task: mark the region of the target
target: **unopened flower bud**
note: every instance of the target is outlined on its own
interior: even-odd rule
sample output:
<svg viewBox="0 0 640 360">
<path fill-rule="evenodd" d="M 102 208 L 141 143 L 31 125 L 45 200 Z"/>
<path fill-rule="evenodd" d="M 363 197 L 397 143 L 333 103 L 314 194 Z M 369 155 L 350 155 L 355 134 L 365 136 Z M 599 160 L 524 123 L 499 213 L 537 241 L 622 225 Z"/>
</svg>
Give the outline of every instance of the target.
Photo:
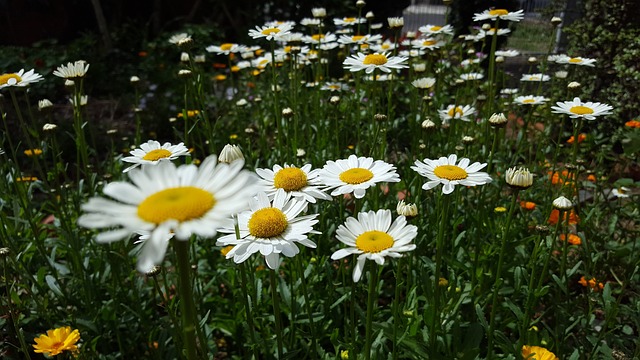
<svg viewBox="0 0 640 360">
<path fill-rule="evenodd" d="M 561 24 L 562 23 L 562 19 L 559 17 L 554 17 L 556 16 L 552 17 L 551 22 L 553 26 L 557 26 Z"/>
<path fill-rule="evenodd" d="M 365 6 L 366 4 L 367 3 L 363 0 L 357 0 L 356 2 L 356 6 L 359 8 L 361 8 Z"/>
<path fill-rule="evenodd" d="M 398 214 L 404 216 L 408 219 L 414 218 L 414 217 L 418 215 L 417 205 L 412 203 L 406 203 L 402 200 L 400 200 L 397 205 L 396 209 Z"/>
<path fill-rule="evenodd" d="M 579 82 L 573 81 L 566 86 L 570 89 L 573 90 L 577 89 L 581 87 L 581 84 Z"/>
<path fill-rule="evenodd" d="M 505 179 L 508 185 L 515 189 L 522 190 L 526 189 L 532 186 L 533 182 L 533 176 L 528 169 L 522 168 L 516 169 L 515 167 L 507 169 L 505 176 Z"/>
<path fill-rule="evenodd" d="M 192 73 L 190 70 L 184 69 L 180 69 L 178 73 L 178 76 L 183 78 L 187 78 L 191 77 Z"/>
<path fill-rule="evenodd" d="M 502 56 L 499 56 L 495 57 L 495 62 L 498 63 L 503 63 L 505 60 L 506 59 Z"/>
<path fill-rule="evenodd" d="M 564 196 L 561 196 L 553 200 L 552 206 L 557 209 L 560 210 L 570 210 L 573 206 L 572 202 Z"/>
<path fill-rule="evenodd" d="M 375 17 L 374 13 L 371 11 L 370 11 L 365 14 L 365 18 L 370 21 L 374 19 Z"/>
<path fill-rule="evenodd" d="M 432 130 L 436 128 L 436 124 L 431 120 L 429 119 L 425 119 L 421 124 L 422 128 L 426 130 Z"/>
<path fill-rule="evenodd" d="M 294 111 L 290 108 L 287 107 L 282 110 L 282 116 L 285 118 L 292 118 L 294 115 Z"/>
<path fill-rule="evenodd" d="M 482 30 L 485 30 L 486 31 L 491 29 L 491 25 L 487 23 L 486 23 L 482 25 Z"/>
<path fill-rule="evenodd" d="M 489 118 L 489 122 L 492 127 L 502 127 L 506 126 L 507 122 L 507 120 L 506 116 L 502 113 L 495 113 Z"/>
<path fill-rule="evenodd" d="M 51 109 L 53 105 L 51 101 L 47 99 L 43 99 L 38 101 L 38 110 L 42 112 L 51 110 Z"/>
<path fill-rule="evenodd" d="M 161 266 L 155 265 L 149 270 L 144 274 L 149 277 L 154 277 L 158 275 L 162 269 Z"/>
<path fill-rule="evenodd" d="M 475 140 L 476 139 L 470 136 L 464 136 L 462 139 L 463 144 L 467 145 L 472 144 Z"/>
<path fill-rule="evenodd" d="M 218 161 L 222 163 L 226 163 L 229 164 L 237 160 L 244 160 L 243 154 L 239 147 L 236 145 L 227 144 L 222 150 L 219 156 Z"/>
<path fill-rule="evenodd" d="M 340 97 L 338 96 L 332 96 L 329 100 L 330 104 L 335 105 L 337 105 L 340 101 Z"/>
<path fill-rule="evenodd" d="M 57 128 L 57 125 L 48 123 L 46 123 L 45 125 L 44 123 L 42 130 L 46 132 L 53 131 Z"/>
<path fill-rule="evenodd" d="M 538 59 L 535 57 L 530 57 L 529 56 L 528 61 L 530 64 L 534 64 L 537 63 Z"/>
<path fill-rule="evenodd" d="M 326 17 L 326 9 L 324 8 L 313 8 L 311 9 L 313 17 L 318 18 L 322 18 Z"/>
<path fill-rule="evenodd" d="M 394 29 L 398 29 L 403 27 L 404 25 L 404 21 L 403 17 L 390 17 L 386 20 L 388 20 L 389 28 Z"/>
<path fill-rule="evenodd" d="M 379 113 L 374 115 L 374 120 L 377 121 L 385 121 L 387 120 L 387 116 L 383 114 L 379 114 Z"/>
</svg>

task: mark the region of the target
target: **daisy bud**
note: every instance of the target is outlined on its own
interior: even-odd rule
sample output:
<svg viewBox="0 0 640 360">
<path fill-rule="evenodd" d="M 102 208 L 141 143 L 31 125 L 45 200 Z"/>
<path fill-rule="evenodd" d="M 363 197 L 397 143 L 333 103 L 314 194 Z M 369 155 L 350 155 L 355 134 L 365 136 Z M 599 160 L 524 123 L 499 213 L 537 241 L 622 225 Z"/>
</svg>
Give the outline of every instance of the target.
<svg viewBox="0 0 640 360">
<path fill-rule="evenodd" d="M 498 56 L 495 58 L 495 62 L 498 63 L 503 63 L 505 60 L 506 59 L 502 56 Z"/>
<path fill-rule="evenodd" d="M 482 30 L 485 30 L 486 31 L 491 29 L 491 25 L 487 23 L 486 23 L 482 25 Z"/>
<path fill-rule="evenodd" d="M 551 22 L 553 26 L 557 26 L 561 24 L 562 23 L 562 19 L 559 17 L 552 17 Z"/>
<path fill-rule="evenodd" d="M 421 124 L 422 128 L 426 130 L 432 130 L 436 128 L 436 124 L 431 120 L 429 119 L 425 119 Z"/>
<path fill-rule="evenodd" d="M 296 156 L 302 158 L 300 157 L 304 157 L 306 155 L 306 151 L 304 149 L 300 148 L 298 148 L 296 152 Z"/>
<path fill-rule="evenodd" d="M 385 121 L 387 120 L 387 116 L 383 114 L 375 114 L 374 116 L 374 120 L 377 121 Z"/>
<path fill-rule="evenodd" d="M 144 274 L 149 277 L 154 277 L 158 275 L 162 269 L 161 266 L 155 265 L 149 270 Z"/>
<path fill-rule="evenodd" d="M 329 100 L 330 104 L 335 105 L 337 105 L 340 101 L 340 97 L 338 96 L 332 96 Z"/>
<path fill-rule="evenodd" d="M 356 2 L 356 6 L 359 8 L 361 8 L 365 6 L 366 4 L 367 3 L 363 0 L 357 0 Z"/>
<path fill-rule="evenodd" d="M 44 123 L 42 130 L 46 132 L 53 131 L 57 128 L 57 125 L 48 123 L 46 123 L 45 125 Z"/>
<path fill-rule="evenodd" d="M 404 216 L 408 219 L 415 218 L 418 214 L 417 205 L 412 203 L 406 203 L 402 200 L 400 200 L 397 205 L 396 209 L 398 214 Z"/>
<path fill-rule="evenodd" d="M 507 122 L 507 120 L 506 116 L 502 113 L 495 113 L 489 118 L 489 122 L 492 127 L 502 127 L 506 126 Z"/>
<path fill-rule="evenodd" d="M 6 247 L 2 247 L 1 249 L 0 247 L 0 257 L 4 258 L 7 257 L 10 253 L 10 249 Z"/>
<path fill-rule="evenodd" d="M 282 110 L 282 116 L 285 118 L 292 118 L 294 115 L 294 111 L 290 108 L 287 107 Z"/>
<path fill-rule="evenodd" d="M 568 72 L 566 71 L 558 71 L 554 73 L 555 77 L 560 78 L 558 79 L 563 79 L 567 77 L 568 76 Z"/>
<path fill-rule="evenodd" d="M 313 8 L 311 9 L 313 17 L 318 18 L 322 18 L 326 17 L 326 9 L 324 8 Z"/>
<path fill-rule="evenodd" d="M 535 57 L 530 57 L 529 56 L 528 61 L 530 64 L 534 64 L 537 63 L 538 59 Z"/>
<path fill-rule="evenodd" d="M 420 144 L 419 145 L 419 149 L 423 150 L 426 149 L 426 145 L 422 143 Z"/>
<path fill-rule="evenodd" d="M 422 72 L 426 71 L 426 63 L 416 63 L 412 64 L 412 65 L 415 72 Z"/>
<path fill-rule="evenodd" d="M 75 82 L 72 80 L 65 80 L 64 86 L 68 88 L 70 88 L 70 89 L 75 87 Z"/>
<path fill-rule="evenodd" d="M 38 101 L 38 110 L 42 112 L 51 110 L 51 109 L 53 105 L 51 101 L 47 99 L 43 99 Z"/>
<path fill-rule="evenodd" d="M 568 89 L 575 90 L 581 87 L 581 84 L 579 82 L 573 81 L 567 85 Z"/>
<path fill-rule="evenodd" d="M 246 99 L 241 99 L 236 102 L 236 106 L 241 107 L 246 106 L 248 103 Z"/>
<path fill-rule="evenodd" d="M 117 134 L 117 129 L 110 129 L 106 131 L 106 134 L 109 135 L 113 135 Z"/>
<path fill-rule="evenodd" d="M 372 23 L 374 24 L 370 24 L 372 25 L 370 26 L 372 30 L 375 30 L 382 29 L 383 25 L 382 23 Z"/>
<path fill-rule="evenodd" d="M 184 69 L 180 69 L 178 73 L 178 76 L 183 78 L 187 78 L 191 77 L 192 73 L 190 70 Z"/>
<path fill-rule="evenodd" d="M 388 20 L 389 28 L 394 29 L 398 29 L 403 27 L 404 25 L 404 21 L 403 17 L 391 17 L 386 20 Z"/>
<path fill-rule="evenodd" d="M 219 156 L 218 161 L 221 163 L 225 163 L 229 164 L 237 160 L 244 160 L 243 154 L 239 147 L 236 145 L 227 144 L 222 150 Z"/>
<path fill-rule="evenodd" d="M 370 21 L 374 19 L 375 17 L 374 13 L 371 11 L 370 11 L 365 14 L 365 18 Z"/>
<path fill-rule="evenodd" d="M 405 38 L 411 39 L 415 39 L 417 37 L 417 33 L 414 31 L 408 31 L 405 36 L 407 37 Z"/>
<path fill-rule="evenodd" d="M 553 200 L 552 206 L 555 208 L 559 210 L 570 210 L 573 206 L 572 202 L 564 196 L 561 196 Z"/>
<path fill-rule="evenodd" d="M 458 145 L 454 147 L 455 150 L 459 152 L 464 151 L 464 147 L 459 145 Z"/>
<path fill-rule="evenodd" d="M 177 43 L 177 44 L 181 49 L 185 50 L 189 50 L 193 45 L 193 40 L 190 36 L 179 40 Z"/>
<path fill-rule="evenodd" d="M 180 56 L 180 61 L 183 62 L 189 62 L 189 60 L 190 58 L 188 53 L 184 52 L 182 52 Z"/>
<path fill-rule="evenodd" d="M 206 59 L 205 55 L 201 54 L 202 55 L 195 55 L 194 57 L 194 61 L 197 63 L 205 63 Z"/>
<path fill-rule="evenodd" d="M 545 235 L 549 233 L 550 231 L 549 227 L 545 225 L 536 225 L 535 228 L 536 232 L 537 232 L 541 235 Z"/>
<path fill-rule="evenodd" d="M 467 145 L 471 144 L 476 140 L 473 137 L 469 136 L 464 136 L 462 139 L 463 144 Z"/>
<path fill-rule="evenodd" d="M 523 190 L 528 188 L 532 186 L 533 182 L 533 174 L 530 173 L 528 169 L 522 168 L 517 169 L 515 168 L 509 168 L 506 172 L 505 178 L 507 183 L 513 188 L 519 190 Z"/>
</svg>

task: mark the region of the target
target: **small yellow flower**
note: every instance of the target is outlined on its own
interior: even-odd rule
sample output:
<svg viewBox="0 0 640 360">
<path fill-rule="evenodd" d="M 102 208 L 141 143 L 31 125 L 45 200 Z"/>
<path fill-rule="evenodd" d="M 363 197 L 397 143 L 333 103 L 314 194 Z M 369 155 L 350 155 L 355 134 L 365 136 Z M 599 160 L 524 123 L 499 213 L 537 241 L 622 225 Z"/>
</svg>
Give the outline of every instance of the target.
<svg viewBox="0 0 640 360">
<path fill-rule="evenodd" d="M 508 210 L 504 207 L 501 206 L 494 208 L 494 212 L 497 213 L 503 213 L 507 211 Z"/>
<path fill-rule="evenodd" d="M 41 155 L 44 152 L 40 149 L 36 149 L 30 149 L 24 150 L 24 154 L 29 157 L 32 157 Z"/>
<path fill-rule="evenodd" d="M 228 245 L 230 246 L 227 246 L 221 249 L 220 252 L 222 256 L 226 256 L 228 252 L 232 249 L 233 249 L 234 246 L 232 245 Z"/>
<path fill-rule="evenodd" d="M 448 286 L 449 283 L 447 279 L 441 277 L 440 279 L 439 277 L 438 284 L 439 286 L 444 287 Z"/>
<path fill-rule="evenodd" d="M 236 140 L 238 137 L 238 135 L 236 134 L 231 134 L 229 137 L 230 140 Z"/>
<path fill-rule="evenodd" d="M 52 356 L 58 355 L 64 351 L 77 351 L 78 349 L 76 344 L 80 338 L 79 330 L 76 329 L 72 331 L 69 326 L 48 330 L 46 335 L 41 335 L 37 338 L 33 338 L 36 344 L 33 345 L 35 353 L 44 353 L 45 355 Z"/>
</svg>

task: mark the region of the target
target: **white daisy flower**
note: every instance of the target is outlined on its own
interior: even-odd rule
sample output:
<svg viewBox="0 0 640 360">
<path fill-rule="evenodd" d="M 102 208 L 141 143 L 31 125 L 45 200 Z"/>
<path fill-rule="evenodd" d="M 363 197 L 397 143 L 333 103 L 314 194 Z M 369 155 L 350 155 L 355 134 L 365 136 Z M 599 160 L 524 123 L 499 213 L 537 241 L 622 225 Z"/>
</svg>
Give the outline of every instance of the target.
<svg viewBox="0 0 640 360">
<path fill-rule="evenodd" d="M 381 53 L 383 52 L 390 51 L 396 48 L 397 48 L 397 44 L 389 40 L 385 40 L 384 42 L 376 44 L 373 44 L 369 47 L 375 52 Z"/>
<path fill-rule="evenodd" d="M 520 81 L 537 82 L 544 82 L 549 81 L 550 77 L 545 74 L 537 73 L 535 74 L 523 74 L 520 80 Z"/>
<path fill-rule="evenodd" d="M 427 24 L 428 25 L 421 26 L 418 30 L 422 33 L 432 35 L 442 34 L 453 35 L 454 30 L 452 26 L 450 25 L 439 26 L 435 25 Z"/>
<path fill-rule="evenodd" d="M 616 197 L 619 198 L 629 198 L 630 196 L 629 191 L 630 193 L 630 189 L 626 187 L 622 186 L 623 187 L 616 188 L 611 190 L 611 194 Z"/>
<path fill-rule="evenodd" d="M 312 228 L 318 222 L 317 215 L 297 216 L 307 209 L 307 202 L 294 199 L 280 188 L 275 194 L 272 203 L 265 192 L 259 192 L 250 202 L 250 210 L 239 213 L 237 217 L 239 233 L 239 240 L 236 235 L 234 221 L 227 221 L 227 225 L 218 231 L 229 234 L 221 237 L 216 242 L 216 246 L 234 246 L 226 255 L 227 259 L 233 258 L 234 263 L 240 263 L 245 261 L 253 254 L 258 252 L 265 257 L 266 263 L 270 269 L 278 269 L 281 263 L 280 254 L 289 257 L 295 256 L 300 250 L 296 244 L 300 244 L 310 248 L 315 248 L 316 244 L 307 238 L 309 233 L 320 234 Z"/>
<path fill-rule="evenodd" d="M 308 44 L 315 44 L 328 43 L 335 42 L 337 39 L 336 35 L 328 32 L 324 34 L 318 34 L 303 36 L 302 41 Z"/>
<path fill-rule="evenodd" d="M 574 101 L 557 102 L 556 105 L 551 107 L 553 113 L 565 114 L 570 115 L 570 118 L 583 118 L 587 120 L 595 120 L 596 117 L 604 115 L 608 115 L 612 113 L 613 107 L 607 104 L 588 102 L 583 102 L 577 97 L 572 100 Z"/>
<path fill-rule="evenodd" d="M 284 164 L 286 166 L 274 165 L 273 170 L 269 169 L 257 168 L 256 172 L 261 179 L 259 183 L 262 187 L 262 190 L 272 199 L 279 190 L 281 189 L 288 193 L 294 198 L 301 201 L 306 201 L 311 203 L 315 203 L 316 199 L 331 200 L 332 198 L 321 190 L 322 183 L 319 181 L 320 169 L 311 170 L 311 165 L 307 164 L 300 168 L 290 165 Z"/>
<path fill-rule="evenodd" d="M 442 189 L 443 194 L 449 194 L 453 192 L 455 185 L 472 186 L 487 184 L 493 180 L 487 173 L 479 171 L 488 164 L 476 162 L 470 165 L 470 160 L 462 157 L 456 166 L 457 159 L 457 155 L 452 154 L 447 157 L 441 157 L 436 160 L 426 159 L 422 162 L 418 160 L 415 161 L 415 166 L 410 167 L 421 175 L 430 179 L 421 188 L 425 190 L 429 190 L 440 184 L 444 185 Z"/>
<path fill-rule="evenodd" d="M 471 121 L 472 120 L 468 117 L 474 114 L 475 108 L 469 105 L 459 106 L 461 105 L 448 105 L 447 109 L 442 110 L 438 110 L 441 119 L 446 122 L 452 119 L 459 119 L 465 121 Z"/>
<path fill-rule="evenodd" d="M 492 9 L 490 10 L 486 10 L 481 13 L 475 13 L 473 19 L 474 21 L 478 21 L 491 20 L 493 21 L 498 19 L 510 21 L 518 22 L 524 18 L 524 14 L 523 10 L 519 10 L 514 12 L 511 12 L 505 9 Z"/>
<path fill-rule="evenodd" d="M 122 161 L 135 164 L 122 171 L 125 173 L 143 164 L 156 165 L 161 162 L 169 162 L 176 159 L 181 156 L 190 156 L 189 151 L 182 142 L 176 145 L 167 142 L 162 145 L 157 141 L 153 140 L 149 140 L 147 143 L 141 144 L 139 149 L 135 149 L 130 152 L 130 156 L 122 158 Z"/>
<path fill-rule="evenodd" d="M 25 87 L 32 83 L 38 82 L 44 79 L 41 74 L 35 73 L 35 69 L 33 69 L 26 72 L 22 69 L 16 73 L 7 73 L 0 75 L 0 89 L 13 86 L 18 87 Z"/>
<path fill-rule="evenodd" d="M 322 23 L 321 19 L 317 18 L 304 18 L 300 20 L 300 25 L 304 26 L 317 27 L 321 25 Z"/>
<path fill-rule="evenodd" d="M 572 57 L 565 55 L 560 55 L 554 59 L 556 63 L 561 64 L 567 64 L 587 66 L 591 67 L 595 67 L 595 62 L 597 61 L 596 59 L 577 57 Z"/>
<path fill-rule="evenodd" d="M 255 39 L 264 38 L 267 40 L 280 40 L 287 36 L 290 32 L 293 27 L 289 24 L 285 23 L 283 24 L 275 25 L 271 26 L 267 25 L 260 27 L 256 26 L 256 28 L 249 31 L 248 35 Z"/>
<path fill-rule="evenodd" d="M 476 36 L 477 39 L 480 40 L 484 38 L 489 36 L 493 36 L 496 32 L 496 28 L 491 28 L 487 30 L 480 30 Z M 500 28 L 502 29 L 497 29 L 497 34 L 498 36 L 502 36 L 510 33 L 511 31 L 510 29 L 506 28 Z"/>
<path fill-rule="evenodd" d="M 481 73 L 464 73 L 460 75 L 460 79 L 461 79 L 465 81 L 475 80 L 479 80 L 484 78 L 484 75 Z"/>
<path fill-rule="evenodd" d="M 357 55 L 352 55 L 344 60 L 343 64 L 346 69 L 352 72 L 356 72 L 364 69 L 366 74 L 371 74 L 376 68 L 384 72 L 389 73 L 393 69 L 400 69 L 409 67 L 405 63 L 407 62 L 408 58 L 401 56 L 390 56 L 386 53 L 375 53 L 366 55 L 362 53 L 358 53 Z"/>
<path fill-rule="evenodd" d="M 168 41 L 172 44 L 176 44 L 177 45 L 184 42 L 192 40 L 191 35 L 190 35 L 186 33 L 178 33 L 180 34 L 175 34 L 170 37 Z"/>
<path fill-rule="evenodd" d="M 382 36 L 378 34 L 372 35 L 367 34 L 363 35 L 355 35 L 351 36 L 345 35 L 341 35 L 337 42 L 347 45 L 352 44 L 356 44 L 360 45 L 365 44 L 373 44 L 382 39 Z"/>
<path fill-rule="evenodd" d="M 240 53 L 245 52 L 248 50 L 246 46 L 238 44 L 232 43 L 224 43 L 219 45 L 211 45 L 205 48 L 207 52 L 223 55 L 228 55 L 232 53 Z"/>
<path fill-rule="evenodd" d="M 365 18 L 345 17 L 343 18 L 334 18 L 333 20 L 335 25 L 338 26 L 351 26 L 359 24 L 366 23 L 366 19 Z"/>
<path fill-rule="evenodd" d="M 296 23 L 295 21 L 289 20 L 275 20 L 265 23 L 265 26 L 270 27 L 274 27 L 284 25 L 288 26 L 291 28 L 295 27 Z"/>
<path fill-rule="evenodd" d="M 338 91 L 347 91 L 350 89 L 348 85 L 340 82 L 326 82 L 319 90 L 335 92 Z"/>
<path fill-rule="evenodd" d="M 331 42 L 323 43 L 325 42 L 321 43 L 320 43 L 318 47 L 320 50 L 327 51 L 332 50 L 340 46 L 340 44 L 336 42 Z"/>
<path fill-rule="evenodd" d="M 519 89 L 515 88 L 505 88 L 501 89 L 500 93 L 504 95 L 512 95 L 518 93 Z"/>
<path fill-rule="evenodd" d="M 352 193 L 358 199 L 363 198 L 368 188 L 379 182 L 399 182 L 400 178 L 394 166 L 381 160 L 374 161 L 371 157 L 358 157 L 355 155 L 350 155 L 348 159 L 343 159 L 335 161 L 327 161 L 320 173 L 319 179 L 326 187 L 326 189 L 333 189 L 331 195 L 335 196 Z"/>
<path fill-rule="evenodd" d="M 199 167 L 192 165 L 183 165 L 179 167 L 168 161 L 162 162 L 156 166 L 144 166 L 129 173 L 130 182 L 113 182 L 106 185 L 103 190 L 104 194 L 112 198 L 94 197 L 82 206 L 84 214 L 77 220 L 80 226 L 93 229 L 108 229 L 96 235 L 96 242 L 108 243 L 127 238 L 133 234 L 143 231 L 150 232 L 150 237 L 144 242 L 142 251 L 138 258 L 138 270 L 143 273 L 150 270 L 149 264 L 158 265 L 162 260 L 166 251 L 168 234 L 173 233 L 177 240 L 186 241 L 193 235 L 212 237 L 216 235 L 217 230 L 228 217 L 246 209 L 254 190 L 255 177 L 251 172 L 242 170 L 245 162 L 239 161 L 229 164 L 217 164 L 216 156 L 208 156 Z"/>
<path fill-rule="evenodd" d="M 435 84 L 436 80 L 435 78 L 426 77 L 422 77 L 412 81 L 411 84 L 415 87 L 419 89 L 426 89 L 430 88 Z"/>
<path fill-rule="evenodd" d="M 357 221 L 354 217 L 350 217 L 336 229 L 336 238 L 349 247 L 338 250 L 331 255 L 331 260 L 338 260 L 353 254 L 358 254 L 352 277 L 354 282 L 358 282 L 362 275 L 366 259 L 375 261 L 378 265 L 384 265 L 386 257 L 397 258 L 402 257 L 402 253 L 414 250 L 416 245 L 411 243 L 417 235 L 417 227 L 413 225 L 408 225 L 404 216 L 398 216 L 392 224 L 392 212 L 386 208 L 377 211 L 359 212 Z"/>
<path fill-rule="evenodd" d="M 437 49 L 444 45 L 445 43 L 436 39 L 432 38 L 426 38 L 422 39 L 417 39 L 410 42 L 411 46 L 416 49 L 423 50 L 430 50 Z"/>
<path fill-rule="evenodd" d="M 516 50 L 499 50 L 495 51 L 495 56 L 511 57 L 515 57 L 520 55 L 520 53 Z"/>
<path fill-rule="evenodd" d="M 543 104 L 550 100 L 550 99 L 543 96 L 525 95 L 527 96 L 519 96 L 513 99 L 513 103 L 520 105 L 538 105 Z"/>
<path fill-rule="evenodd" d="M 73 63 L 69 62 L 66 66 L 65 64 L 58 66 L 56 70 L 52 74 L 61 78 L 68 79 L 72 80 L 84 77 L 89 69 L 89 65 L 86 61 L 82 60 L 78 60 Z"/>
</svg>

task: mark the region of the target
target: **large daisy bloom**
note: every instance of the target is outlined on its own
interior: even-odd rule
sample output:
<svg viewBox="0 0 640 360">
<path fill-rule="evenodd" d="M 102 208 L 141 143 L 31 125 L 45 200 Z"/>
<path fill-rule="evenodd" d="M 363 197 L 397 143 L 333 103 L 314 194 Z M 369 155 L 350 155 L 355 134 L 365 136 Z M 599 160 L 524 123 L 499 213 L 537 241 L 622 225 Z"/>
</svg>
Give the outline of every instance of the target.
<svg viewBox="0 0 640 360">
<path fill-rule="evenodd" d="M 476 162 L 470 165 L 470 160 L 466 158 L 461 158 L 457 165 L 457 155 L 452 154 L 447 157 L 441 157 L 436 160 L 426 159 L 422 162 L 418 160 L 415 161 L 415 166 L 410 167 L 421 175 L 430 179 L 421 188 L 425 190 L 429 190 L 440 184 L 444 185 L 442 189 L 443 194 L 449 194 L 453 192 L 455 185 L 472 186 L 487 184 L 493 180 L 487 173 L 478 171 L 484 168 L 488 164 Z"/>
<path fill-rule="evenodd" d="M 271 26 L 266 25 L 261 27 L 256 26 L 256 28 L 249 31 L 248 35 L 255 39 L 264 38 L 267 40 L 280 40 L 284 38 L 291 32 L 292 27 L 289 23 L 284 23 Z"/>
<path fill-rule="evenodd" d="M 519 10 L 514 12 L 511 12 L 505 9 L 492 9 L 490 10 L 486 10 L 481 13 L 475 13 L 473 19 L 474 21 L 495 20 L 499 19 L 504 20 L 518 22 L 524 18 L 524 14 L 523 10 Z"/>
<path fill-rule="evenodd" d="M 560 360 L 554 353 L 550 351 L 545 348 L 537 346 L 524 345 L 521 352 L 523 359 L 534 360 Z"/>
<path fill-rule="evenodd" d="M 244 162 L 240 160 L 229 164 L 218 164 L 216 156 L 208 156 L 198 168 L 193 164 L 177 167 L 169 161 L 164 161 L 155 166 L 143 166 L 128 173 L 131 182 L 113 182 L 106 185 L 103 190 L 104 194 L 113 199 L 95 196 L 82 206 L 84 214 L 77 220 L 80 226 L 93 229 L 108 229 L 96 235 L 96 242 L 108 243 L 127 238 L 133 234 L 149 232 L 150 236 L 144 242 L 138 261 L 137 269 L 145 274 L 152 266 L 160 264 L 165 254 L 168 245 L 167 236 L 172 232 L 177 240 L 186 241 L 193 235 L 208 237 L 215 236 L 219 227 L 231 216 L 246 209 L 254 192 L 255 177 L 251 172 L 242 170 Z"/>
<path fill-rule="evenodd" d="M 299 216 L 307 207 L 307 201 L 299 201 L 293 198 L 283 190 L 278 190 L 271 203 L 266 193 L 260 192 L 250 202 L 250 210 L 239 213 L 237 217 L 239 233 L 239 238 L 236 237 L 234 220 L 227 221 L 227 226 L 221 228 L 219 232 L 230 234 L 221 237 L 216 241 L 216 246 L 234 246 L 226 255 L 227 259 L 233 258 L 235 263 L 240 263 L 245 261 L 253 254 L 258 252 L 263 255 L 269 268 L 276 270 L 281 264 L 280 254 L 291 258 L 300 252 L 297 243 L 314 249 L 317 245 L 307 238 L 309 233 L 320 233 L 313 230 L 313 225 L 317 224 L 316 215 Z"/>
<path fill-rule="evenodd" d="M 352 55 L 344 60 L 343 64 L 346 69 L 352 72 L 356 72 L 361 70 L 365 70 L 365 73 L 369 74 L 378 69 L 384 72 L 389 73 L 393 69 L 398 69 L 407 68 L 409 67 L 405 64 L 409 58 L 401 56 L 390 56 L 386 53 L 375 53 L 366 55 L 362 53 L 358 53 L 357 55 Z"/>
<path fill-rule="evenodd" d="M 228 55 L 232 53 L 241 53 L 247 51 L 248 49 L 246 46 L 234 43 L 225 43 L 218 45 L 212 45 L 208 46 L 205 50 L 211 53 L 215 53 L 221 55 Z"/>
<path fill-rule="evenodd" d="M 461 105 L 448 105 L 447 109 L 438 110 L 440 117 L 443 121 L 448 121 L 452 119 L 459 119 L 467 122 L 471 120 L 469 116 L 473 115 L 475 111 L 475 108 L 469 105 L 459 106 Z"/>
<path fill-rule="evenodd" d="M 543 96 L 527 95 L 525 96 L 519 96 L 515 98 L 514 98 L 513 102 L 516 104 L 521 105 L 538 105 L 543 104 L 550 100 L 549 98 L 546 98 Z"/>
<path fill-rule="evenodd" d="M 454 31 L 453 27 L 450 25 L 439 26 L 435 25 L 427 24 L 428 25 L 421 26 L 418 30 L 422 33 L 431 35 L 444 34 L 453 35 L 453 31 Z"/>
<path fill-rule="evenodd" d="M 574 101 L 557 102 L 556 105 L 551 107 L 553 113 L 566 114 L 570 116 L 570 118 L 583 118 L 587 120 L 595 120 L 596 116 L 608 115 L 612 113 L 613 107 L 606 104 L 590 102 L 583 102 L 577 97 L 572 100 Z"/>
<path fill-rule="evenodd" d="M 357 261 L 354 267 L 353 276 L 353 281 L 358 282 L 362 275 L 366 259 L 375 261 L 378 265 L 384 265 L 386 257 L 397 258 L 401 257 L 402 253 L 414 250 L 417 246 L 411 242 L 417 235 L 417 227 L 413 225 L 408 225 L 404 216 L 398 216 L 392 224 L 392 212 L 387 209 L 381 209 L 376 212 L 372 211 L 358 213 L 358 220 L 350 216 L 344 224 L 340 225 L 336 231 L 336 238 L 349 247 L 338 250 L 331 255 L 331 260 L 338 260 L 353 254 L 358 254 Z"/>
<path fill-rule="evenodd" d="M 273 199 L 277 192 L 281 189 L 290 194 L 294 198 L 312 203 L 316 203 L 316 199 L 331 200 L 330 196 L 321 190 L 321 182 L 319 181 L 320 169 L 311 170 L 311 164 L 306 164 L 300 168 L 290 165 L 284 165 L 286 166 L 274 165 L 273 170 L 269 169 L 257 168 L 256 172 L 260 178 L 259 183 L 270 199 Z"/>
<path fill-rule="evenodd" d="M 65 351 L 73 352 L 78 350 L 78 346 L 76 344 L 80 339 L 80 335 L 79 330 L 76 329 L 72 331 L 70 326 L 48 330 L 46 335 L 41 335 L 34 339 L 35 343 L 33 346 L 35 353 L 42 353 L 48 356 L 55 356 L 60 354 Z"/>
<path fill-rule="evenodd" d="M 548 60 L 560 64 L 569 64 L 586 66 L 595 67 L 596 59 L 577 57 L 571 57 L 567 55 L 562 54 L 560 55 L 552 55 L 548 57 Z"/>
<path fill-rule="evenodd" d="M 331 195 L 334 196 L 353 193 L 356 199 L 363 198 L 368 188 L 379 182 L 399 182 L 400 178 L 394 166 L 381 160 L 374 161 L 371 157 L 358 157 L 355 155 L 350 155 L 348 159 L 343 159 L 335 161 L 327 161 L 320 173 L 319 179 L 325 185 L 327 189 L 333 189 Z"/>
<path fill-rule="evenodd" d="M 125 157 L 121 161 L 134 164 L 123 171 L 125 173 L 143 164 L 155 165 L 161 162 L 174 160 L 181 156 L 189 156 L 189 151 L 182 142 L 173 146 L 170 142 L 167 142 L 162 145 L 157 141 L 153 140 L 149 140 L 147 143 L 141 144 L 139 149 L 135 149 L 130 152 L 131 156 Z"/>
<path fill-rule="evenodd" d="M 60 65 L 52 74 L 58 77 L 70 80 L 78 79 L 84 77 L 88 70 L 90 65 L 86 61 L 82 60 L 78 60 L 73 63 L 70 62 L 66 65 Z"/>
<path fill-rule="evenodd" d="M 42 75 L 34 72 L 36 71 L 33 69 L 26 72 L 22 69 L 16 73 L 7 73 L 0 75 L 0 89 L 7 87 L 13 86 L 20 87 L 25 87 L 30 84 L 43 80 Z"/>
<path fill-rule="evenodd" d="M 410 42 L 411 46 L 416 49 L 423 50 L 430 50 L 437 49 L 446 44 L 442 41 L 437 40 L 433 38 L 425 38 L 423 39 L 417 39 Z"/>
</svg>

